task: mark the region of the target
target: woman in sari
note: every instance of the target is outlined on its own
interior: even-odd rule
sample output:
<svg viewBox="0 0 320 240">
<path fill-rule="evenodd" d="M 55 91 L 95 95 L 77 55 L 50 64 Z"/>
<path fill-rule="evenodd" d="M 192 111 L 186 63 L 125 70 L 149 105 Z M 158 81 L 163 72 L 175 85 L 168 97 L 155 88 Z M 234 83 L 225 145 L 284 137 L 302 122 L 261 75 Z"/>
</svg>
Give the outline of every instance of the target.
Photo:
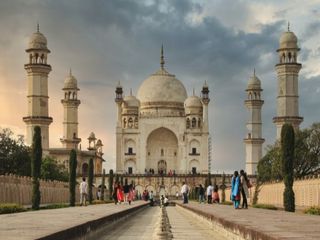
<svg viewBox="0 0 320 240">
<path fill-rule="evenodd" d="M 124 194 L 122 185 L 119 183 L 117 189 L 117 194 L 118 202 L 120 203 L 124 201 Z"/>
<path fill-rule="evenodd" d="M 235 210 L 236 209 L 239 209 L 240 199 L 240 179 L 238 171 L 235 171 L 231 181 L 231 200 L 233 201 Z"/>
<path fill-rule="evenodd" d="M 133 186 L 131 183 L 129 186 L 128 200 L 129 204 L 130 205 L 134 198 L 134 191 Z"/>
</svg>

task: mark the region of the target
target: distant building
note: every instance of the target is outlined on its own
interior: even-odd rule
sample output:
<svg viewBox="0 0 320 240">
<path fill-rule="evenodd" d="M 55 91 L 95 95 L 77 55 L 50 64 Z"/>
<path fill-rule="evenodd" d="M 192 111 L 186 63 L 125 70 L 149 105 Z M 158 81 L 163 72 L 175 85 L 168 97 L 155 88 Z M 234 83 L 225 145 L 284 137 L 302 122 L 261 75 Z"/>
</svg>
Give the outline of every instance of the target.
<svg viewBox="0 0 320 240">
<path fill-rule="evenodd" d="M 48 75 L 51 70 L 51 66 L 47 62 L 48 55 L 50 51 L 47 47 L 47 39 L 39 30 L 39 25 L 36 32 L 32 34 L 26 51 L 29 56 L 29 62 L 24 66 L 27 72 L 28 86 L 28 115 L 22 119 L 26 124 L 26 143 L 32 145 L 33 132 L 35 126 L 40 126 L 41 131 L 43 154 L 50 156 L 69 167 L 69 156 L 71 149 L 77 150 L 77 173 L 86 177 L 88 169 L 88 162 L 91 157 L 94 161 L 94 173 L 99 175 L 102 171 L 102 165 L 103 159 L 102 144 L 101 140 L 96 140 L 94 133 L 91 133 L 88 139 L 89 145 L 87 152 L 78 147 L 81 140 L 78 136 L 78 107 L 80 104 L 78 97 L 78 91 L 80 90 L 77 85 L 77 79 L 71 74 L 71 70 L 64 82 L 62 103 L 64 112 L 63 131 L 63 136 L 60 140 L 62 144 L 62 148 L 49 148 L 49 126 L 53 120 L 49 115 Z"/>
<path fill-rule="evenodd" d="M 288 31 L 283 33 L 280 38 L 279 45 L 279 49 L 277 50 L 279 57 L 279 63 L 275 67 L 277 72 L 278 80 L 277 112 L 277 116 L 273 118 L 275 124 L 277 129 L 277 139 L 281 139 L 281 130 L 282 126 L 286 123 L 292 124 L 295 129 L 299 129 L 299 125 L 303 120 L 303 118 L 299 116 L 299 101 L 298 84 L 298 80 L 299 72 L 301 68 L 301 64 L 297 62 L 298 53 L 300 49 L 297 44 L 298 40 L 295 34 L 291 32 L 288 24 Z"/>
<path fill-rule="evenodd" d="M 257 76 L 256 77 L 255 70 L 253 76 L 249 80 L 248 85 L 246 90 L 247 94 L 247 98 L 245 101 L 245 106 L 247 107 L 248 111 L 247 131 L 247 135 L 244 140 L 246 149 L 246 170 L 247 174 L 251 175 L 253 174 L 257 174 L 257 165 L 259 161 L 262 157 L 262 145 L 265 141 L 262 137 L 262 132 L 261 109 L 264 102 L 261 96 L 262 89 L 261 88 L 261 82 Z"/>
<path fill-rule="evenodd" d="M 185 87 L 174 75 L 167 72 L 164 66 L 163 47 L 161 50 L 160 69 L 147 78 L 138 89 L 137 97 L 133 96 L 132 92 L 127 96 L 123 96 L 123 87 L 119 84 L 116 89 L 116 102 L 118 110 L 116 132 L 116 172 L 121 173 L 144 173 L 152 170 L 156 173 L 167 173 L 171 172 L 180 173 L 208 173 L 208 136 L 209 138 L 208 119 L 209 89 L 206 83 L 203 85 L 201 98 L 194 94 L 188 97 Z"/>
<path fill-rule="evenodd" d="M 299 129 L 299 125 L 303 121 L 303 117 L 299 117 L 299 105 L 298 82 L 298 75 L 301 68 L 301 64 L 297 62 L 298 53 L 300 49 L 297 44 L 298 40 L 295 34 L 290 31 L 288 23 L 288 30 L 281 35 L 279 42 L 279 49 L 277 50 L 279 57 L 279 63 L 275 66 L 278 78 L 277 116 L 273 118 L 277 131 L 276 139 L 280 141 L 282 126 L 286 123 L 292 124 L 295 129 Z M 249 116 L 247 124 L 248 133 L 244 140 L 246 149 L 246 170 L 248 174 L 256 174 L 258 162 L 262 157 L 262 145 L 264 141 L 262 134 L 261 108 L 264 102 L 261 98 L 261 83 L 254 73 L 253 77 L 250 78 L 247 89 L 247 99 L 245 100 L 245 104 L 249 111 Z"/>
</svg>

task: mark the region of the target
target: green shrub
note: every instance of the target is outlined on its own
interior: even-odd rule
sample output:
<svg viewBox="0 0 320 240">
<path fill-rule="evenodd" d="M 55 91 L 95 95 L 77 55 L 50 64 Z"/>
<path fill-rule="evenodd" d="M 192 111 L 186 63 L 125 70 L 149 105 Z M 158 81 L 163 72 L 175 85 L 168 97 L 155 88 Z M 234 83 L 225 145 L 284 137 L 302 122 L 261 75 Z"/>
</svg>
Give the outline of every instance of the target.
<svg viewBox="0 0 320 240">
<path fill-rule="evenodd" d="M 252 207 L 257 208 L 272 210 L 276 210 L 279 209 L 275 206 L 270 204 L 254 204 L 256 205 L 252 205 Z"/>
<path fill-rule="evenodd" d="M 311 207 L 305 210 L 304 211 L 305 214 L 320 215 L 320 207 L 312 206 L 314 207 Z"/>
<path fill-rule="evenodd" d="M 70 206 L 75 206 L 76 195 L 75 191 L 76 185 L 76 178 L 77 160 L 77 155 L 75 150 L 73 148 L 70 153 L 69 168 L 70 173 L 69 174 L 69 200 Z"/>
<path fill-rule="evenodd" d="M 233 205 L 233 203 L 229 201 L 225 201 L 220 203 L 222 205 Z"/>
<path fill-rule="evenodd" d="M 4 204 L 0 204 L 0 214 L 4 214 L 13 213 L 23 212 L 27 210 L 20 205 L 12 203 L 2 203 Z"/>
<path fill-rule="evenodd" d="M 283 202 L 285 210 L 286 211 L 294 212 L 295 210 L 295 198 L 293 188 L 293 177 L 294 173 L 293 169 L 294 163 L 293 164 L 294 159 L 295 143 L 295 134 L 292 125 L 288 124 L 284 124 L 282 127 L 281 134 L 281 148 L 282 158 L 281 156 L 282 164 L 282 171 L 285 188 L 283 195 Z"/>
<path fill-rule="evenodd" d="M 69 204 L 63 203 L 60 203 L 56 204 L 51 204 L 44 206 L 40 207 L 40 209 L 52 209 L 65 208 L 70 206 Z"/>
<path fill-rule="evenodd" d="M 89 161 L 88 174 L 88 200 L 90 204 L 92 204 L 93 198 L 93 183 L 94 171 L 93 160 L 91 157 Z"/>
<path fill-rule="evenodd" d="M 41 200 L 40 186 L 39 179 L 41 171 L 42 152 L 41 133 L 41 129 L 39 126 L 35 126 L 34 129 L 33 141 L 32 145 L 31 164 L 32 170 L 31 168 L 32 180 L 33 187 L 32 190 L 32 209 L 37 210 L 39 209 Z"/>
<path fill-rule="evenodd" d="M 114 203 L 114 201 L 110 200 L 93 200 L 91 204 L 101 204 Z"/>
</svg>

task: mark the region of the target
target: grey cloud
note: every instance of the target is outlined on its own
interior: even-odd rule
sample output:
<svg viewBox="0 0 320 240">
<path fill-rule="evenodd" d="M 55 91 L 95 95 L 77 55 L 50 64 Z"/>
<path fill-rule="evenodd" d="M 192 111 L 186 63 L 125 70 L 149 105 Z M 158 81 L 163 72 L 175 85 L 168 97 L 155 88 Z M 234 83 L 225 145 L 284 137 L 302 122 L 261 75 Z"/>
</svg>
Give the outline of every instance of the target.
<svg viewBox="0 0 320 240">
<path fill-rule="evenodd" d="M 277 60 L 276 50 L 281 31 L 286 23 L 281 21 L 266 25 L 260 25 L 260 33 L 238 32 L 224 25 L 216 17 L 208 17 L 198 25 L 190 25 L 185 18 L 192 12 L 203 12 L 201 6 L 190 1 L 157 1 L 149 6 L 142 1 L 78 1 L 74 0 L 66 1 L 5 1 L 0 2 L 0 27 L 6 34 L 0 41 L 9 42 L 12 37 L 21 41 L 35 29 L 35 22 L 40 21 L 41 30 L 47 37 L 50 50 L 49 61 L 53 68 L 50 78 L 51 92 L 60 93 L 64 77 L 71 66 L 81 89 L 80 95 L 83 103 L 80 107 L 80 123 L 92 120 L 95 124 L 83 126 L 83 130 L 94 127 L 101 133 L 114 134 L 115 107 L 114 101 L 114 87 L 120 79 L 127 95 L 130 87 L 136 92 L 139 86 L 145 78 L 159 68 L 159 56 L 161 43 L 165 44 L 165 57 L 167 69 L 176 75 L 188 88 L 189 95 L 193 86 L 199 93 L 204 80 L 208 80 L 211 92 L 210 115 L 210 126 L 213 136 L 214 168 L 225 169 L 244 168 L 244 147 L 242 140 L 245 135 L 246 110 L 244 104 L 246 83 L 255 66 L 264 88 L 263 94 L 265 101 L 263 112 L 264 132 L 268 142 L 273 142 L 275 134 L 272 118 L 275 114 L 276 80 L 274 65 Z M 304 97 L 308 90 L 302 88 L 303 113 L 315 120 L 316 116 L 309 109 L 310 100 Z M 49 96 L 58 107 L 60 96 Z M 167 11 L 163 11 L 159 7 L 160 3 L 168 6 Z M 17 58 L 25 58 L 24 49 L 21 49 L 21 55 Z M 13 66 L 24 73 L 23 66 Z M 14 28 L 16 32 L 10 36 L 10 28 Z M 261 58 L 271 54 L 272 57 L 267 59 Z M 108 151 L 114 148 L 107 146 Z M 304 55 L 301 59 L 309 57 Z M 313 98 L 317 96 L 314 92 Z"/>
</svg>

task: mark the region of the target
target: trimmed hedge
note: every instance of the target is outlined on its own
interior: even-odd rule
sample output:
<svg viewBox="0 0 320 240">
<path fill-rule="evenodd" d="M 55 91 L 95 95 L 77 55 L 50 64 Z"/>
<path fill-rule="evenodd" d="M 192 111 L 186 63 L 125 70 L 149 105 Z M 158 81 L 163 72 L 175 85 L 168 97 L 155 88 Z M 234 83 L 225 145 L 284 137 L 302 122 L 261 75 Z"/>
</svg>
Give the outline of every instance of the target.
<svg viewBox="0 0 320 240">
<path fill-rule="evenodd" d="M 312 206 L 314 207 L 311 207 L 305 210 L 304 211 L 305 214 L 320 215 L 320 207 Z"/>
<path fill-rule="evenodd" d="M 23 212 L 27 210 L 20 205 L 12 203 L 3 203 L 5 204 L 0 204 L 0 214 L 4 214 L 13 213 Z"/>
<path fill-rule="evenodd" d="M 256 205 L 252 205 L 252 207 L 257 208 L 272 210 L 277 210 L 279 209 L 275 206 L 270 204 L 254 204 Z"/>
</svg>

